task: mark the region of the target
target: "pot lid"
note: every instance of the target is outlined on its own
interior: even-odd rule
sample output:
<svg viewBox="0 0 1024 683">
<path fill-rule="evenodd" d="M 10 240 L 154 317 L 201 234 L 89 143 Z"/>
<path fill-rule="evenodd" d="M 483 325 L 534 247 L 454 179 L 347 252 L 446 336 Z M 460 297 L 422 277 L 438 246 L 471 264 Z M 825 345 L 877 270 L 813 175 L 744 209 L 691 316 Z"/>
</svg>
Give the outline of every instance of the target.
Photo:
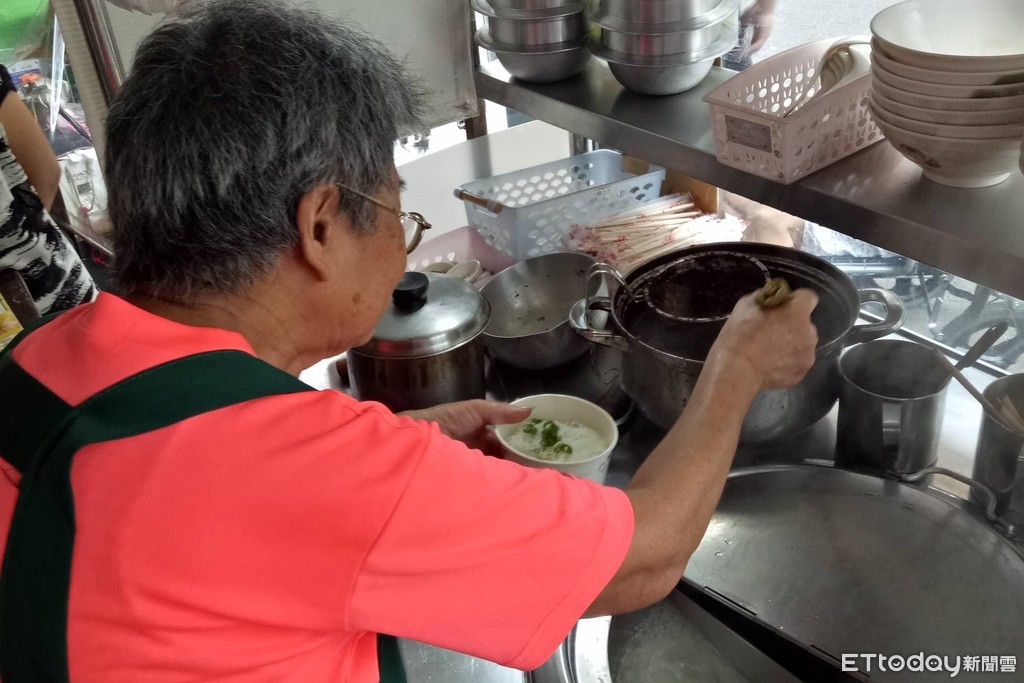
<svg viewBox="0 0 1024 683">
<path fill-rule="evenodd" d="M 841 661 L 842 654 L 865 653 L 906 656 L 917 655 L 1024 655 L 1024 560 L 1011 543 L 974 515 L 934 494 L 897 482 L 826 467 L 800 466 L 738 470 L 730 475 L 720 503 L 701 545 L 689 561 L 684 580 L 803 644 Z M 873 665 L 870 681 L 908 681 L 906 673 L 883 672 Z"/>
<path fill-rule="evenodd" d="M 370 342 L 356 350 L 367 355 L 389 358 L 410 358 L 434 355 L 452 349 L 476 338 L 486 326 L 490 315 L 489 304 L 479 291 L 462 279 L 434 273 L 406 272 L 393 292 L 391 303 L 378 322 Z"/>
</svg>

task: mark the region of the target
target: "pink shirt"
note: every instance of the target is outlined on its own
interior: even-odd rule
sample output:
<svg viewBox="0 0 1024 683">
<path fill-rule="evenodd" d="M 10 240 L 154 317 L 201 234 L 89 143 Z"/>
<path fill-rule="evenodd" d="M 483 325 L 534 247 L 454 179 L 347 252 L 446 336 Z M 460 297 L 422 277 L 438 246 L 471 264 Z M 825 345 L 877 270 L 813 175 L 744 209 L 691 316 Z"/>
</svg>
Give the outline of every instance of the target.
<svg viewBox="0 0 1024 683">
<path fill-rule="evenodd" d="M 423 641 L 525 670 L 545 660 L 616 572 L 628 550 L 633 530 L 632 509 L 622 491 L 488 457 L 443 436 L 435 425 L 396 416 L 379 404 L 359 402 L 335 391 L 269 397 L 220 410 L 141 436 L 89 446 L 78 453 L 71 473 L 77 525 L 69 608 L 69 657 L 72 683 L 271 682 L 377 681 L 375 632 Z M 252 350 L 241 336 L 224 330 L 183 326 L 152 315 L 105 293 L 94 303 L 79 307 L 41 329 L 16 349 L 16 361 L 71 405 L 139 371 L 188 354 L 217 349 Z M 5 477 L 0 479 L 0 540 L 5 541 L 18 489 Z"/>
</svg>

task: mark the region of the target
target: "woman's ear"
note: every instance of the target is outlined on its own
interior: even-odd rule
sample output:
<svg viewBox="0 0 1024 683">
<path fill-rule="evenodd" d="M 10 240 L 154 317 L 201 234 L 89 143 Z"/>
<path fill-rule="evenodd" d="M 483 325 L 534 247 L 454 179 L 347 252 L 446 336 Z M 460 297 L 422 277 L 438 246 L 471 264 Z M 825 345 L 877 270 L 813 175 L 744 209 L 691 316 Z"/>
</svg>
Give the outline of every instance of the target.
<svg viewBox="0 0 1024 683">
<path fill-rule="evenodd" d="M 319 279 L 327 279 L 333 269 L 337 267 L 339 262 L 337 254 L 351 227 L 348 215 L 340 210 L 339 201 L 339 188 L 330 184 L 321 184 L 306 192 L 299 200 L 296 213 L 296 225 L 299 235 L 299 257 L 315 274 Z"/>
</svg>

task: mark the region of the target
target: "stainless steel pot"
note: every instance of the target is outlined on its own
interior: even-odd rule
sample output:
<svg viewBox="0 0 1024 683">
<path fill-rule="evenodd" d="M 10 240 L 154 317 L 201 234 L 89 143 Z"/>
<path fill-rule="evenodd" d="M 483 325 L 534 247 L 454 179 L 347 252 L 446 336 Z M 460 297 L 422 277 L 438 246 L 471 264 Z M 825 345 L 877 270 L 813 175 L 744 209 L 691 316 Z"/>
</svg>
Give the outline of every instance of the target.
<svg viewBox="0 0 1024 683">
<path fill-rule="evenodd" d="M 622 279 L 613 297 L 598 297 L 574 308 L 573 328 L 586 339 L 628 351 L 623 360 L 623 387 L 646 414 L 665 429 L 673 425 L 686 404 L 703 366 L 703 362 L 723 324 L 680 326 L 650 310 L 650 316 L 633 304 L 628 285 L 645 274 L 685 255 L 725 251 L 752 256 L 765 265 L 773 277 L 783 277 L 793 286 L 815 289 L 821 299 L 812 319 L 818 328 L 820 340 L 815 363 L 803 381 L 795 387 L 759 393 L 745 419 L 740 441 L 746 444 L 768 443 L 797 435 L 825 416 L 837 402 L 839 387 L 839 356 L 844 347 L 884 336 L 898 329 L 904 317 L 901 300 L 887 290 L 857 290 L 847 276 L 826 261 L 796 250 L 756 243 L 722 243 L 688 248 L 654 260 Z M 882 322 L 854 326 L 863 303 L 876 302 L 883 305 L 887 314 Z M 593 324 L 594 310 L 610 312 L 609 330 Z M 734 302 L 749 291 L 725 292 Z M 594 266 L 593 275 L 608 274 L 608 266 Z M 714 283 L 720 292 L 722 283 Z"/>
<path fill-rule="evenodd" d="M 482 337 L 484 345 L 495 358 L 515 367 L 533 370 L 547 369 L 562 365 L 582 355 L 590 346 L 587 341 L 575 333 L 569 323 L 570 310 L 578 297 L 585 293 L 589 267 L 594 266 L 594 259 L 586 254 L 559 252 L 529 258 L 502 271 L 484 286 L 481 292 L 491 306 L 492 315 Z"/>
<path fill-rule="evenodd" d="M 461 279 L 433 273 L 406 273 L 393 294 L 392 302 L 376 326 L 373 339 L 369 343 L 348 352 L 348 368 L 352 387 L 357 398 L 382 402 L 395 412 L 429 407 L 444 403 L 485 397 L 485 360 L 480 337 L 490 317 L 490 305 L 476 289 Z"/>
</svg>

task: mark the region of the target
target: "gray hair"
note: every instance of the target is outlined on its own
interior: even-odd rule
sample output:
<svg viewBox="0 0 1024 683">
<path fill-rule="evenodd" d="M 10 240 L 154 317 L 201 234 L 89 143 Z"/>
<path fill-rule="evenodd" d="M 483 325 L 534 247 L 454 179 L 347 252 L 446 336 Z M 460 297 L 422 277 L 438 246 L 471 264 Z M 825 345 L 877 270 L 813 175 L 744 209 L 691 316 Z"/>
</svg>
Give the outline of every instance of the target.
<svg viewBox="0 0 1024 683">
<path fill-rule="evenodd" d="M 357 28 L 312 10 L 273 0 L 210 0 L 161 26 L 139 46 L 133 68 L 109 110 L 105 168 L 113 230 L 116 278 L 121 289 L 186 300 L 202 295 L 241 292 L 272 268 L 284 250 L 297 244 L 296 211 L 301 196 L 321 183 L 340 183 L 371 195 L 391 176 L 394 144 L 400 133 L 420 126 L 421 98 L 402 65 L 376 40 Z M 340 201 L 358 229 L 372 230 L 373 205 L 343 190 Z"/>
</svg>

